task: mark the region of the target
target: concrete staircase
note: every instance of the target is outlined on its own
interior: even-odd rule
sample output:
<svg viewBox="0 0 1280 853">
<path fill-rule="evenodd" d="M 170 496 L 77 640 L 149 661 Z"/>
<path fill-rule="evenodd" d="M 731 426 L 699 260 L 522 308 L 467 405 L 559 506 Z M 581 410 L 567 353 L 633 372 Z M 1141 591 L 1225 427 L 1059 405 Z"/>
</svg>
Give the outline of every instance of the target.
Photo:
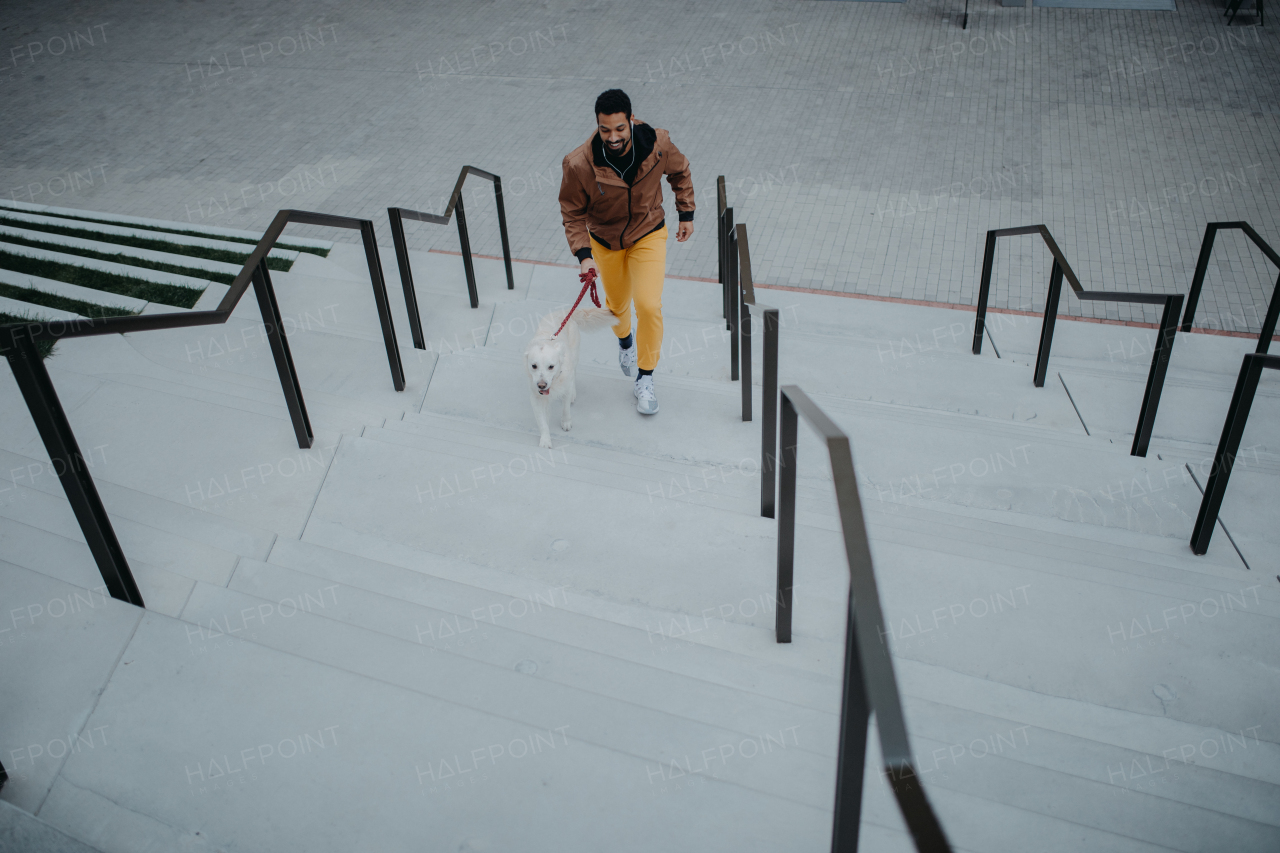
<svg viewBox="0 0 1280 853">
<path fill-rule="evenodd" d="M 6 593 L 1 709 L 7 801 L 98 851 L 175 850 L 829 850 L 847 581 L 826 457 L 802 426 L 794 643 L 773 642 L 775 522 L 758 517 L 759 418 L 741 423 L 715 284 L 669 280 L 666 293 L 667 347 L 656 378 L 663 412 L 648 420 L 636 415 L 608 335 L 585 339 L 573 429 L 539 450 L 519 357 L 538 315 L 573 298 L 573 269 L 517 263 L 515 291 L 506 291 L 500 262 L 476 259 L 483 304 L 470 310 L 457 256 L 413 254 L 429 350 L 402 349 L 409 387 L 392 391 L 360 249 L 343 244 L 273 276 L 317 439 L 311 451 L 297 450 L 255 307 L 245 300 L 225 326 L 65 341 L 48 365 L 149 607 L 145 612 L 103 597 L 99 577 L 10 376 L 0 376 L 0 573 Z M 1236 339 L 1180 335 L 1149 458 L 1127 456 L 1153 330 L 1062 321 L 1046 388 L 1030 386 L 1036 327 L 1020 316 L 991 325 L 1000 354 L 969 355 L 972 313 L 778 291 L 768 299 L 783 308 L 781 380 L 802 384 L 852 437 L 891 646 L 924 784 L 958 851 L 1276 850 L 1280 845 L 1280 724 L 1274 699 L 1280 602 L 1273 503 L 1280 490 L 1280 455 L 1268 435 L 1280 394 L 1274 382 L 1261 391 L 1222 516 L 1240 551 L 1220 531 L 1203 559 L 1186 547 L 1200 495 L 1192 475 L 1214 446 L 1243 346 Z M 913 850 L 885 781 L 871 734 L 860 849 Z M 407 318 L 392 301 L 403 343 Z"/>
</svg>

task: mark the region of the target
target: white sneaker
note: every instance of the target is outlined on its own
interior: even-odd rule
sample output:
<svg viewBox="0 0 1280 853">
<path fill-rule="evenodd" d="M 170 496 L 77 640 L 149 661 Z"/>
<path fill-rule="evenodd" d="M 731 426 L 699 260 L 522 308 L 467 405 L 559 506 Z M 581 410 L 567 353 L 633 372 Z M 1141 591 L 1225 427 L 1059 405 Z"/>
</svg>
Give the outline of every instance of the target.
<svg viewBox="0 0 1280 853">
<path fill-rule="evenodd" d="M 649 415 L 657 413 L 659 408 L 654 391 L 652 375 L 644 375 L 638 377 L 635 383 L 634 394 L 637 400 L 637 411 L 642 414 Z"/>
<path fill-rule="evenodd" d="M 619 361 L 622 372 L 627 376 L 631 376 L 631 368 L 637 364 L 637 350 L 634 341 L 630 348 L 619 348 Z"/>
</svg>

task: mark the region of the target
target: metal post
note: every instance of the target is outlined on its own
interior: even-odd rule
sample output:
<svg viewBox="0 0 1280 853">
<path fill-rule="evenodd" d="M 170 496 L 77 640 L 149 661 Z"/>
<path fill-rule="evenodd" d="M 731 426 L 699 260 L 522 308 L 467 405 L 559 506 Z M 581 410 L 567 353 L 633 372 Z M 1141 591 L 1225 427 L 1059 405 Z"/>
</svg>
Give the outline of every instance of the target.
<svg viewBox="0 0 1280 853">
<path fill-rule="evenodd" d="M 740 310 L 741 301 L 737 294 L 739 289 L 738 274 L 738 258 L 735 232 L 731 230 L 727 235 L 727 248 L 726 252 L 728 289 L 730 310 L 729 317 L 731 356 L 731 381 L 738 381 L 740 377 L 740 348 L 739 331 L 741 320 Z M 725 215 L 731 222 L 731 211 Z"/>
<path fill-rule="evenodd" d="M 1269 356 L 1254 354 L 1244 356 L 1214 460 L 1214 464 L 1207 482 L 1190 543 L 1194 554 L 1202 555 L 1207 552 L 1217 518 L 1263 368 Z"/>
<path fill-rule="evenodd" d="M 0 343 L 18 385 L 49 455 L 53 470 L 57 474 L 109 593 L 112 597 L 141 607 L 145 606 L 132 574 L 60 402 L 29 330 L 21 326 L 9 327 L 10 339 Z"/>
<path fill-rule="evenodd" d="M 1130 455 L 1145 457 L 1149 446 L 1167 369 L 1178 326 L 1178 321 L 1182 306 L 1182 294 L 1167 296 L 1153 354 L 1147 383 Z"/>
<path fill-rule="evenodd" d="M 863 781 L 870 710 L 864 684 L 857 638 L 855 609 L 851 588 L 848 603 L 843 693 L 832 838 L 832 853 L 856 853 L 858 846 Z"/>
<path fill-rule="evenodd" d="M 717 205 L 716 218 L 718 257 L 718 278 L 722 291 L 722 316 L 726 321 L 726 329 L 728 329 L 728 294 L 725 265 L 726 235 L 724 220 L 724 214 L 726 207 L 724 176 L 717 176 Z"/>
<path fill-rule="evenodd" d="M 791 643 L 791 636 L 797 472 L 798 417 L 796 409 L 784 390 L 781 394 L 780 452 L 778 462 L 781 473 L 779 492 L 777 543 L 776 615 L 775 624 L 776 642 Z"/>
<path fill-rule="evenodd" d="M 1056 258 L 1052 266 L 1046 306 L 1033 381 L 1034 387 L 1043 387 L 1045 380 L 1060 296 L 1063 275 L 1062 268 Z"/>
<path fill-rule="evenodd" d="M 778 430 L 777 418 L 778 380 L 778 341 L 779 313 L 777 309 L 769 309 L 764 312 L 763 393 L 762 412 L 761 499 L 761 517 L 773 518 L 775 513 L 776 473 Z"/>
<path fill-rule="evenodd" d="M 1201 248 L 1190 288 L 1187 295 L 1182 327 L 1182 332 L 1190 332 L 1210 259 L 1218 227 L 1217 223 L 1210 223 L 1206 226 Z"/>
<path fill-rule="evenodd" d="M 973 354 L 977 355 L 981 353 L 987 307 L 996 243 L 996 234 L 995 230 L 989 230 L 986 235 L 983 264 L 980 285 L 972 348 Z"/>
<path fill-rule="evenodd" d="M 410 265 L 401 212 L 398 208 L 388 208 L 388 213 L 398 268 L 401 279 L 414 347 L 418 349 L 426 348 Z"/>
<path fill-rule="evenodd" d="M 1270 344 L 1277 328 L 1277 321 L 1280 317 L 1280 278 L 1278 278 L 1275 288 L 1271 297 L 1267 313 L 1263 322 L 1255 354 L 1268 354 Z"/>
<path fill-rule="evenodd" d="M 732 244 L 734 232 L 732 208 L 726 208 L 722 218 L 724 246 L 724 274 L 723 285 L 726 316 L 726 330 L 734 331 L 734 322 L 733 317 L 735 300 L 733 294 L 737 284 L 731 281 L 732 277 L 733 257 L 737 256 Z M 736 372 L 733 378 L 737 379 Z"/>
<path fill-rule="evenodd" d="M 459 192 L 457 202 L 454 210 L 459 234 L 460 246 L 471 304 L 473 308 L 478 306 L 478 293 L 468 232 L 466 224 L 462 193 Z"/>
<path fill-rule="evenodd" d="M 496 205 L 499 223 L 506 275 L 509 290 L 514 290 L 514 281 L 511 254 L 509 244 L 508 231 L 500 176 L 493 179 Z"/>
<path fill-rule="evenodd" d="M 306 450 L 313 445 L 314 438 L 307 411 L 268 270 L 264 258 L 253 271 L 252 281 L 269 343 L 299 447 Z"/>
<path fill-rule="evenodd" d="M 741 343 L 739 349 L 741 361 L 741 371 L 742 421 L 747 422 L 752 421 L 752 320 L 750 307 L 745 299 L 745 292 L 739 286 L 739 307 Z"/>
<path fill-rule="evenodd" d="M 404 374 L 393 324 L 372 221 L 368 220 L 360 220 L 360 229 L 381 326 L 395 391 L 403 391 L 405 386 Z"/>
</svg>

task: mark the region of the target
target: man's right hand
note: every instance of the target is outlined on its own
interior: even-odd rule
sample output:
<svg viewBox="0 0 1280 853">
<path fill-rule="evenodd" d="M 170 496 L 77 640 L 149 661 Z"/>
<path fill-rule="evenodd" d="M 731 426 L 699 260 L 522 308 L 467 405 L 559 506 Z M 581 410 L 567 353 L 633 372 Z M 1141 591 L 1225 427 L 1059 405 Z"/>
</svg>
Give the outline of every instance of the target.
<svg viewBox="0 0 1280 853">
<path fill-rule="evenodd" d="M 586 275 L 589 269 L 595 269 L 598 278 L 599 274 L 599 271 L 593 258 L 587 258 L 580 263 L 580 275 Z"/>
</svg>

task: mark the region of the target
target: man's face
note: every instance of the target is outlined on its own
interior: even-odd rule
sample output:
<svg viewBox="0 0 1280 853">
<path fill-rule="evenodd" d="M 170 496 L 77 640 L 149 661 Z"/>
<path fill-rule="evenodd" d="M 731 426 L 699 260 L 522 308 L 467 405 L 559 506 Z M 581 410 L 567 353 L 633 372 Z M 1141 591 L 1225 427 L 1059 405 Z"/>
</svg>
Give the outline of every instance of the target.
<svg viewBox="0 0 1280 853">
<path fill-rule="evenodd" d="M 625 113 L 619 112 L 611 115 L 597 114 L 599 135 L 607 150 L 611 154 L 620 154 L 625 152 L 629 146 L 631 139 L 630 119 Z"/>
</svg>

